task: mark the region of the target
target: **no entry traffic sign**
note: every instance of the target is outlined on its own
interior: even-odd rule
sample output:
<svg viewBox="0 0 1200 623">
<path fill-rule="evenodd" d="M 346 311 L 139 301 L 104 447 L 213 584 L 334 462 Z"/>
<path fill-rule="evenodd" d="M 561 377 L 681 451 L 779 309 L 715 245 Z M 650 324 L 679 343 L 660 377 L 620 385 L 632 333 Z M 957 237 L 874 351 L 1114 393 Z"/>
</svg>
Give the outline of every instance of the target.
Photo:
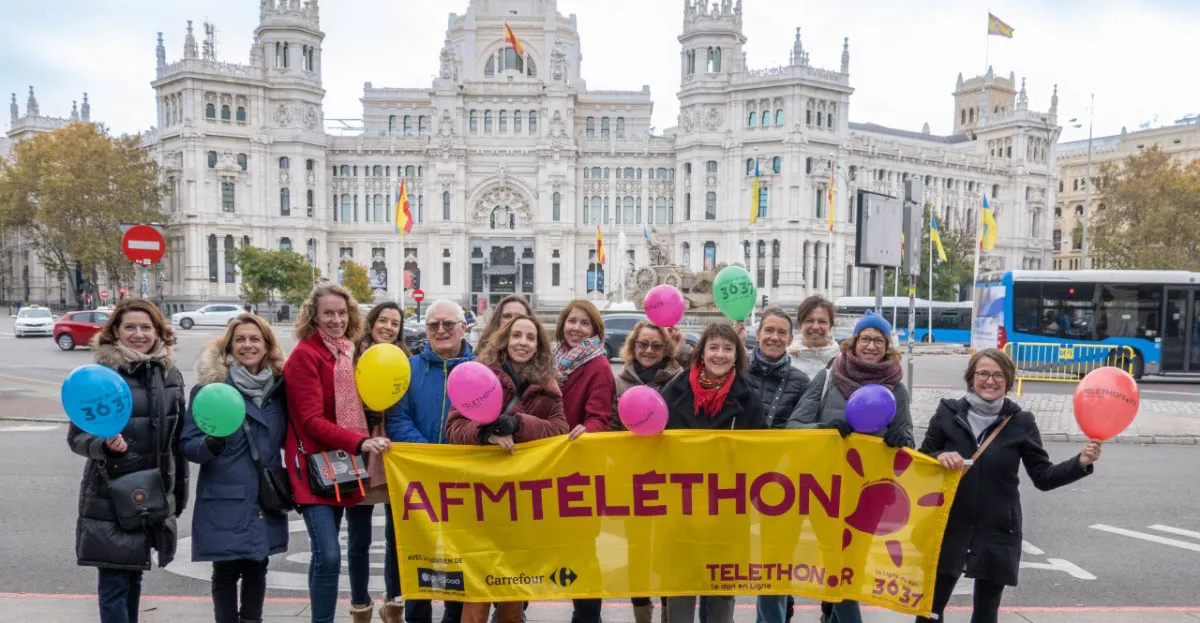
<svg viewBox="0 0 1200 623">
<path fill-rule="evenodd" d="M 412 293 L 412 297 L 415 302 L 420 303 L 424 300 L 425 296 L 423 290 L 419 289 L 414 289 Z"/>
<path fill-rule="evenodd" d="M 125 232 L 122 239 L 122 248 L 125 255 L 131 262 L 143 266 L 150 266 L 159 262 L 165 254 L 165 239 L 159 231 L 148 225 L 135 225 Z"/>
</svg>

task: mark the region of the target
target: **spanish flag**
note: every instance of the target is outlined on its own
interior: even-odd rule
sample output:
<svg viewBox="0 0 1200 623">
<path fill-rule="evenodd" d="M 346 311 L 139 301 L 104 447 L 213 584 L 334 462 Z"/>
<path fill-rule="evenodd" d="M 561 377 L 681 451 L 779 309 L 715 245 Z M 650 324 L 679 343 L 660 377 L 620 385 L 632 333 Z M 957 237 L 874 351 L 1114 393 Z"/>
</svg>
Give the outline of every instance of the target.
<svg viewBox="0 0 1200 623">
<path fill-rule="evenodd" d="M 760 183 L 760 177 L 759 162 L 757 158 L 755 159 L 754 178 L 752 183 L 751 210 L 749 221 L 750 225 L 756 225 L 760 209 L 761 188 Z"/>
<path fill-rule="evenodd" d="M 988 17 L 988 36 L 994 35 L 1008 38 L 1012 38 L 1014 32 L 1013 28 L 1005 23 L 997 17 L 989 12 Z"/>
<path fill-rule="evenodd" d="M 605 264 L 605 253 L 603 240 L 601 230 L 599 226 L 597 226 L 597 257 L 598 263 L 602 265 Z"/>
<path fill-rule="evenodd" d="M 406 186 L 406 182 L 402 177 L 395 208 L 395 216 L 396 232 L 405 237 L 410 233 L 413 227 L 413 220 Z"/>
<path fill-rule="evenodd" d="M 937 252 L 940 262 L 947 262 L 947 257 L 941 239 L 939 230 L 936 223 L 936 219 L 931 213 L 930 220 L 930 240 Z"/>
<path fill-rule="evenodd" d="M 506 21 L 504 25 L 505 37 L 505 41 L 512 46 L 516 53 L 521 56 L 524 56 L 524 52 L 523 47 L 520 42 L 515 36 Z"/>
<path fill-rule="evenodd" d="M 993 211 L 988 202 L 986 195 L 983 195 L 983 205 L 981 223 L 980 242 L 979 242 L 981 249 L 990 250 L 994 248 L 996 244 L 998 236 L 998 230 Z"/>
</svg>

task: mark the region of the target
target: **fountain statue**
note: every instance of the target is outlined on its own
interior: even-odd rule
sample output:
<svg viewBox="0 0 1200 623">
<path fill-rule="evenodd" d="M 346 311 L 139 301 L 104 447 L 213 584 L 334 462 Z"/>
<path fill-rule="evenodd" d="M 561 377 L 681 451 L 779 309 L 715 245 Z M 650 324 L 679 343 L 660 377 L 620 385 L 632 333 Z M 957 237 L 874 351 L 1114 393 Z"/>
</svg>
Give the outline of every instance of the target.
<svg viewBox="0 0 1200 623">
<path fill-rule="evenodd" d="M 647 245 L 650 265 L 637 268 L 627 273 L 622 285 L 625 290 L 632 292 L 631 300 L 640 309 L 646 294 L 652 288 L 661 284 L 669 284 L 679 288 L 688 304 L 689 311 L 707 312 L 716 310 L 712 292 L 712 285 L 717 273 L 727 265 L 718 263 L 711 271 L 694 272 L 690 268 L 674 264 L 670 244 L 657 231 L 656 227 L 649 227 Z"/>
<path fill-rule="evenodd" d="M 635 269 L 633 260 L 629 258 L 629 243 L 626 235 L 623 231 L 618 234 L 617 254 L 614 264 L 616 271 L 616 285 L 615 300 L 611 301 L 606 308 L 611 311 L 637 311 L 635 305 L 628 300 L 629 290 L 627 286 L 629 277 Z"/>
</svg>

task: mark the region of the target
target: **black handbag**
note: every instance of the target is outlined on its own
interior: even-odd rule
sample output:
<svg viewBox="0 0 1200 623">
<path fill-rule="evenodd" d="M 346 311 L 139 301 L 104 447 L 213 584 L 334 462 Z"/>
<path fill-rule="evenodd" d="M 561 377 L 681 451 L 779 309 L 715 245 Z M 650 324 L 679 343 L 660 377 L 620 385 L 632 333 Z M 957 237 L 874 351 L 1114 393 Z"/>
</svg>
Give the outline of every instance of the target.
<svg viewBox="0 0 1200 623">
<path fill-rule="evenodd" d="M 154 462 L 153 467 L 124 474 L 114 479 L 110 477 L 106 460 L 97 465 L 103 480 L 108 486 L 118 524 L 125 531 L 140 531 L 165 520 L 171 512 L 162 472 L 160 468 L 162 432 L 157 419 L 153 419 L 151 428 L 154 439 Z M 162 405 L 160 399 L 157 404 L 157 418 L 162 418 Z M 161 387 L 157 387 L 156 395 L 161 396 Z"/>
<path fill-rule="evenodd" d="M 262 464 L 256 444 L 248 424 L 244 419 L 242 427 L 250 452 L 252 460 L 256 467 L 259 474 L 259 504 L 266 511 L 278 514 L 285 514 L 296 508 L 292 489 L 286 467 L 266 467 Z"/>
<path fill-rule="evenodd" d="M 308 455 L 289 417 L 289 425 L 296 439 L 298 452 L 305 460 L 307 471 L 307 477 L 311 492 L 318 497 L 334 498 L 339 504 L 343 494 L 352 494 L 355 490 L 364 495 L 366 491 L 362 480 L 367 477 L 366 463 L 361 456 L 352 455 L 342 450 L 332 450 Z"/>
</svg>

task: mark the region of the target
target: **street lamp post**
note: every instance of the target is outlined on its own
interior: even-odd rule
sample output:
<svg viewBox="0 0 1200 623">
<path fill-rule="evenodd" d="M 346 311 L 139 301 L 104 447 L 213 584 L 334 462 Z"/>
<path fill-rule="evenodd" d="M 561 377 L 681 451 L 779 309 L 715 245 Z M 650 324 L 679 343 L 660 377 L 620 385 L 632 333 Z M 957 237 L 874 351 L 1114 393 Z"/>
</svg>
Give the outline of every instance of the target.
<svg viewBox="0 0 1200 623">
<path fill-rule="evenodd" d="M 1090 215 L 1092 188 L 1093 130 L 1094 106 L 1094 94 L 1092 94 L 1089 109 L 1089 126 L 1087 161 L 1085 177 L 1085 205 L 1082 223 L 1081 248 L 1081 268 L 1086 270 L 1090 268 L 1088 231 Z M 1074 117 L 1068 121 L 1075 128 L 1081 128 L 1082 124 Z"/>
</svg>

